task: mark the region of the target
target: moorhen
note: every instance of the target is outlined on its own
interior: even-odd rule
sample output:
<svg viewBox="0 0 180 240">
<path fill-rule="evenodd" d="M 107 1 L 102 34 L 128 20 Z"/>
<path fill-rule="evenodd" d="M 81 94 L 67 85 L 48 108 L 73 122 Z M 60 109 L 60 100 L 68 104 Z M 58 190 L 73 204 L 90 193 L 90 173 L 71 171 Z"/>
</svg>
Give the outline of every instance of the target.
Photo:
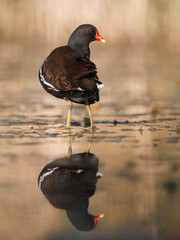
<svg viewBox="0 0 180 240">
<path fill-rule="evenodd" d="M 52 52 L 44 61 L 39 71 L 39 79 L 44 89 L 49 93 L 58 98 L 66 100 L 69 106 L 68 111 L 66 126 L 68 128 L 70 128 L 71 120 L 72 102 L 86 105 L 86 107 L 89 115 L 91 127 L 91 132 L 93 129 L 93 122 L 89 105 L 99 101 L 99 88 L 105 86 L 99 81 L 95 64 L 89 60 L 90 58 L 90 51 L 89 46 L 90 42 L 97 40 L 102 42 L 106 41 L 100 36 L 96 27 L 92 25 L 88 24 L 84 24 L 76 28 L 69 38 L 68 45 L 56 48 Z"/>
<path fill-rule="evenodd" d="M 69 143 L 68 149 L 68 153 L 64 158 L 57 159 L 50 163 L 45 166 L 40 173 L 38 179 L 38 184 L 41 190 L 45 196 L 52 205 L 57 208 L 66 210 L 67 215 L 70 221 L 78 230 L 83 231 L 89 231 L 94 229 L 99 221 L 103 218 L 104 214 L 94 216 L 88 213 L 89 198 L 94 195 L 96 188 L 96 184 L 99 178 L 102 177 L 102 174 L 98 172 L 98 168 L 99 160 L 94 154 L 90 153 L 90 143 L 86 151 L 87 152 L 72 154 L 71 143 Z"/>
</svg>

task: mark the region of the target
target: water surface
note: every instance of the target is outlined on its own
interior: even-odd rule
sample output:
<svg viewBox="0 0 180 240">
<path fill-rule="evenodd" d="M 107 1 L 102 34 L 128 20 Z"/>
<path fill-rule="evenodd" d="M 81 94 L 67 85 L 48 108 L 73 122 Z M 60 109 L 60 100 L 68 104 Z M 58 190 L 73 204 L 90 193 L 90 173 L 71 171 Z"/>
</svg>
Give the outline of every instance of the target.
<svg viewBox="0 0 180 240">
<path fill-rule="evenodd" d="M 101 91 L 101 102 L 92 106 L 93 115 L 97 129 L 93 136 L 84 126 L 85 108 L 75 105 L 73 111 L 73 120 L 72 129 L 70 133 L 64 128 L 67 110 L 65 102 L 50 96 L 43 90 L 37 79 L 38 68 L 41 63 L 42 52 L 32 55 L 27 61 L 13 67 L 3 66 L 0 73 L 1 77 L 0 102 L 0 155 L 0 209 L 1 213 L 0 222 L 0 234 L 3 239 L 45 239 L 49 240 L 62 239 L 94 239 L 151 240 L 180 239 L 179 227 L 180 221 L 180 131 L 178 127 L 180 123 L 180 55 L 176 53 L 150 50 L 115 49 L 107 46 L 106 52 L 100 50 L 97 55 L 92 57 L 98 68 L 100 80 L 105 83 L 105 87 Z M 104 217 L 97 224 L 95 228 L 83 230 L 76 224 L 79 218 L 73 220 L 68 216 L 67 211 L 74 203 L 67 204 L 67 195 L 60 191 L 55 193 L 50 189 L 62 180 L 62 175 L 54 174 L 45 175 L 44 179 L 50 184 L 52 180 L 56 182 L 49 186 L 48 190 L 43 192 L 38 181 L 42 170 L 47 167 L 50 171 L 55 168 L 71 169 L 77 168 L 83 171 L 73 171 L 77 174 L 75 180 L 78 184 L 73 185 L 74 195 L 68 195 L 85 204 L 89 214 L 96 216 L 103 213 Z M 68 158 L 70 142 L 75 160 L 68 162 Z M 89 143 L 91 143 L 90 152 L 94 158 L 90 161 L 86 153 Z M 69 169 L 65 175 L 69 176 Z M 82 156 L 86 156 L 83 161 Z"/>
</svg>

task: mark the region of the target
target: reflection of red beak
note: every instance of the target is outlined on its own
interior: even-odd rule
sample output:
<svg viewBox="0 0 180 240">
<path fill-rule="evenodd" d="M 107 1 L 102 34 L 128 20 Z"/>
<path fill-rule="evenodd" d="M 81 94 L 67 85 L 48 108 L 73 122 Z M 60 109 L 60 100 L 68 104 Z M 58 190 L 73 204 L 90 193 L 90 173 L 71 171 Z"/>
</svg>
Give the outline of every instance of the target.
<svg viewBox="0 0 180 240">
<path fill-rule="evenodd" d="M 101 220 L 104 216 L 104 214 L 100 214 L 99 216 L 94 217 L 94 227 L 96 227 L 96 226 L 100 219 Z"/>
<path fill-rule="evenodd" d="M 105 42 L 104 38 L 100 36 L 97 29 L 96 30 L 96 36 L 95 37 L 97 40 L 102 42 L 105 43 Z"/>
</svg>

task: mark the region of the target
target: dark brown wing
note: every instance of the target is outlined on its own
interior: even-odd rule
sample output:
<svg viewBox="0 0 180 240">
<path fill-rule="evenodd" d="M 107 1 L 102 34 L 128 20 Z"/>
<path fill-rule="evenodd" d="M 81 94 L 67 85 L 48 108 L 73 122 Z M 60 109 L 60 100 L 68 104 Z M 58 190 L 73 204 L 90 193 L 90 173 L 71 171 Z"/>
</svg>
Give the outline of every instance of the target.
<svg viewBox="0 0 180 240">
<path fill-rule="evenodd" d="M 44 62 L 40 69 L 39 76 L 40 81 L 46 91 L 55 96 L 59 98 L 68 99 L 74 102 L 85 104 L 91 104 L 95 102 L 99 101 L 99 94 L 98 85 L 102 84 L 98 79 L 96 68 L 95 64 L 89 60 L 85 58 L 83 58 L 77 53 L 68 46 L 63 46 L 65 47 L 60 47 L 55 49 L 47 58 Z"/>
<path fill-rule="evenodd" d="M 69 47 L 65 46 L 66 47 L 61 47 L 54 50 L 45 61 L 42 67 L 42 74 L 46 82 L 52 85 L 56 90 L 63 91 L 78 90 L 82 89 L 87 90 L 85 89 L 93 90 L 96 86 L 96 80 L 98 81 L 97 73 L 95 64 L 89 60 L 85 58 L 83 58 Z"/>
</svg>

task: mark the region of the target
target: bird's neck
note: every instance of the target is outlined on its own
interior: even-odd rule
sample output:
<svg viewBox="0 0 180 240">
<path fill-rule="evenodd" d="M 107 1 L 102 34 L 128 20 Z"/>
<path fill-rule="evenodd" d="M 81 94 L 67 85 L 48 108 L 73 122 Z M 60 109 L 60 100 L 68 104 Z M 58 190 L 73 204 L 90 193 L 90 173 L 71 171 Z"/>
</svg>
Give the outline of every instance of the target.
<svg viewBox="0 0 180 240">
<path fill-rule="evenodd" d="M 83 199 L 85 200 L 79 200 L 79 201 L 75 203 L 67 209 L 67 215 L 71 223 L 78 229 L 82 231 L 88 231 L 93 229 L 94 227 L 94 216 L 90 215 L 87 210 L 88 208 L 89 203 L 88 199 Z"/>
<path fill-rule="evenodd" d="M 86 44 L 74 41 L 71 41 L 71 38 L 68 43 L 69 48 L 70 47 L 82 57 L 89 59 L 90 59 L 90 53 L 89 44 Z"/>
</svg>

